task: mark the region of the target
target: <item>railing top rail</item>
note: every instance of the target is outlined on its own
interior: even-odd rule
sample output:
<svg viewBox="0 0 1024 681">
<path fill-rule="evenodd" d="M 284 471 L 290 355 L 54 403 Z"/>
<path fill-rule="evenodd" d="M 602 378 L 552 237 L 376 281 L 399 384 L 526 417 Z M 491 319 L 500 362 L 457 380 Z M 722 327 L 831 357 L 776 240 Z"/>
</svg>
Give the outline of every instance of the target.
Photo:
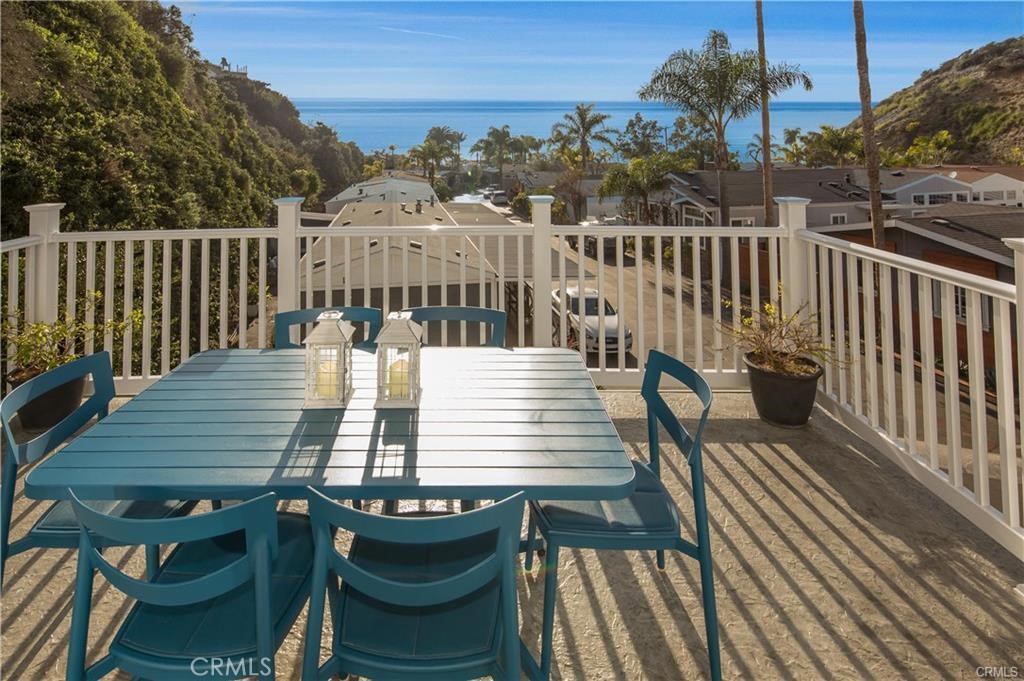
<svg viewBox="0 0 1024 681">
<path fill-rule="evenodd" d="M 190 239 L 251 238 L 277 238 L 277 228 L 218 228 L 216 229 L 198 229 L 190 230 L 184 229 L 164 230 L 124 231 L 62 232 L 54 236 L 54 240 L 63 243 L 80 242 L 127 241 L 152 241 Z"/>
<path fill-rule="evenodd" d="M 454 236 L 529 236 L 533 234 L 533 226 L 522 224 L 452 226 L 429 225 L 401 227 L 361 226 L 349 225 L 341 227 L 319 227 L 305 226 L 297 228 L 296 233 L 298 237 L 369 237 L 373 238 L 392 237 Z"/>
<path fill-rule="evenodd" d="M 749 238 L 780 237 L 785 235 L 785 229 L 781 227 L 766 227 L 682 226 L 645 225 L 631 226 L 608 225 L 552 225 L 551 231 L 554 236 L 576 235 L 601 236 L 612 238 L 619 236 L 645 237 L 660 236 L 701 237 L 732 237 Z"/>
<path fill-rule="evenodd" d="M 805 230 L 797 232 L 799 238 L 873 262 L 904 270 L 931 279 L 948 283 L 999 299 L 1016 302 L 1016 291 L 1014 285 L 987 278 L 917 259 L 884 251 L 868 246 Z"/>
<path fill-rule="evenodd" d="M 6 240 L 0 242 L 0 253 L 6 253 L 10 251 L 21 249 L 41 244 L 43 240 L 41 236 L 28 236 L 19 238 Z"/>
</svg>

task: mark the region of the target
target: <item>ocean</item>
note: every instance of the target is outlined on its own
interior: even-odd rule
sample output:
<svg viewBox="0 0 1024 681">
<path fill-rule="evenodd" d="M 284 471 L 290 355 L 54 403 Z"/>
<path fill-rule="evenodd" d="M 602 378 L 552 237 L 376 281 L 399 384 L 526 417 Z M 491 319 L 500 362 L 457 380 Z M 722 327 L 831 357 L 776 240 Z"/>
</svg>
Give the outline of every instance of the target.
<svg viewBox="0 0 1024 681">
<path fill-rule="evenodd" d="M 292 99 L 305 123 L 321 121 L 335 129 L 340 139 L 355 142 L 366 154 L 394 144 L 400 153 L 421 142 L 429 127 L 446 125 L 467 135 L 462 152 L 465 156 L 474 142 L 485 135 L 490 126 L 509 125 L 514 135 L 526 134 L 543 138 L 550 135 L 552 125 L 576 106 L 574 101 L 388 100 L 379 99 Z M 821 125 L 846 125 L 859 115 L 859 102 L 817 102 L 811 103 L 777 102 L 770 105 L 773 137 L 781 143 L 782 129 L 799 127 L 805 131 L 817 129 Z M 671 127 L 680 112 L 657 103 L 616 101 L 595 103 L 597 110 L 611 115 L 608 126 L 621 129 L 636 112 Z M 760 130 L 760 113 L 756 112 L 751 117 L 729 122 L 728 139 L 730 147 L 747 161 L 746 146 Z"/>
</svg>

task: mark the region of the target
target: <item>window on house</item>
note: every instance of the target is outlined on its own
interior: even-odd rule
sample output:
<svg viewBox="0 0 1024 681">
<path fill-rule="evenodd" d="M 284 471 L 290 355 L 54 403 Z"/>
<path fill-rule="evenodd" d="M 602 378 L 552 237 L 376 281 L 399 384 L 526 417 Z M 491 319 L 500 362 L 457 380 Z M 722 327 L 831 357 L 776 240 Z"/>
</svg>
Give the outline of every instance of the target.
<svg viewBox="0 0 1024 681">
<path fill-rule="evenodd" d="M 968 290 L 962 287 L 953 286 L 953 305 L 955 318 L 959 324 L 966 324 L 968 316 Z M 932 280 L 932 303 L 934 317 L 942 317 L 942 281 Z M 980 297 L 981 307 L 981 318 L 983 330 L 991 331 L 991 301 L 984 297 Z"/>
<path fill-rule="evenodd" d="M 1015 202 L 1017 197 L 1017 190 L 1007 190 L 1005 193 L 1006 200 L 1011 202 Z"/>
<path fill-rule="evenodd" d="M 913 194 L 912 199 L 913 203 L 917 205 L 926 205 L 925 196 L 924 194 Z"/>
<path fill-rule="evenodd" d="M 730 226 L 735 227 L 754 227 L 754 219 L 751 217 L 746 217 L 744 218 L 730 218 Z"/>
<path fill-rule="evenodd" d="M 937 193 L 935 194 L 928 194 L 929 198 L 928 205 L 944 204 L 947 203 L 952 202 L 953 198 L 951 193 Z"/>
<path fill-rule="evenodd" d="M 1002 190 L 994 191 L 996 190 L 991 190 L 983 192 L 983 197 L 985 201 L 1000 201 L 1004 199 L 1004 194 Z"/>
<path fill-rule="evenodd" d="M 968 202 L 969 193 L 965 192 L 956 192 L 956 202 Z"/>
<path fill-rule="evenodd" d="M 843 225 L 847 224 L 847 213 L 840 213 L 838 214 L 830 214 L 830 225 Z"/>
<path fill-rule="evenodd" d="M 982 196 L 981 192 L 973 192 L 972 195 L 972 201 L 977 202 L 981 201 L 982 200 Z"/>
</svg>

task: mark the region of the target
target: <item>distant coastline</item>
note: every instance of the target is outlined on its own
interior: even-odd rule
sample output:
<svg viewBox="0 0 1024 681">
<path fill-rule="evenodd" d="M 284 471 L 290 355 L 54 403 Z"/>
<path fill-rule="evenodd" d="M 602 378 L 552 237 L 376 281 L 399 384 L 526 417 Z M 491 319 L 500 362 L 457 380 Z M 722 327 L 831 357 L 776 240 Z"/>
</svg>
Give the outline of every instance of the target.
<svg viewBox="0 0 1024 681">
<path fill-rule="evenodd" d="M 395 144 L 398 154 L 421 142 L 426 131 L 433 126 L 446 125 L 467 134 L 465 151 L 492 126 L 509 125 L 513 133 L 545 137 L 550 134 L 551 126 L 575 105 L 576 101 L 499 100 L 364 99 L 291 98 L 303 121 L 310 123 L 319 120 L 336 129 L 341 140 L 355 142 L 366 154 Z M 860 114 L 859 102 L 773 102 L 771 106 L 773 135 L 781 137 L 783 129 L 798 127 L 805 131 L 816 130 L 823 124 L 845 126 Z M 596 101 L 596 109 L 611 115 L 610 126 L 621 128 L 632 115 L 638 112 L 671 128 L 679 112 L 656 103 L 633 101 Z M 729 124 L 729 146 L 746 161 L 746 146 L 760 130 L 760 116 L 756 115 Z"/>
</svg>

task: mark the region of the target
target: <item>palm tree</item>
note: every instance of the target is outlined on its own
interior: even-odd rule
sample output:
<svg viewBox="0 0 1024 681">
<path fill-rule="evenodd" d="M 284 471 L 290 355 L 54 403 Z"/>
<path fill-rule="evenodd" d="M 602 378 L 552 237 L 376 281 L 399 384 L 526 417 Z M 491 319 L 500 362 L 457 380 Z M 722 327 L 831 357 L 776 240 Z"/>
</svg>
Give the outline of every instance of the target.
<svg viewBox="0 0 1024 681">
<path fill-rule="evenodd" d="M 868 179 L 873 241 L 874 248 L 884 248 L 884 219 L 882 207 L 878 148 L 876 144 L 873 111 L 871 101 L 868 60 L 866 46 L 866 34 L 864 24 L 863 4 L 861 0 L 854 0 L 853 7 L 859 88 L 861 107 L 861 125 L 863 133 L 863 146 Z"/>
<path fill-rule="evenodd" d="M 755 163 L 760 168 L 765 165 L 762 161 L 765 147 L 761 134 L 755 134 L 746 148 L 746 153 Z M 778 154 L 782 152 L 782 148 L 778 145 L 771 143 L 769 151 L 770 154 L 768 164 L 769 168 L 768 172 L 770 172 L 770 166 Z"/>
<path fill-rule="evenodd" d="M 668 173 L 675 169 L 676 162 L 670 157 L 664 154 L 658 155 L 634 158 L 626 165 L 615 165 L 606 172 L 598 189 L 598 196 L 603 199 L 613 196 L 620 196 L 627 201 L 635 201 L 638 205 L 637 218 L 650 224 L 654 222 L 650 204 L 650 194 L 665 189 L 669 186 Z"/>
<path fill-rule="evenodd" d="M 395 152 L 397 148 L 395 144 L 391 144 L 387 147 L 390 153 L 390 168 L 393 169 L 395 168 Z"/>
<path fill-rule="evenodd" d="M 418 148 L 426 167 L 429 181 L 433 185 L 436 173 L 440 168 L 443 161 L 450 156 L 452 152 L 448 146 L 428 137 Z"/>
<path fill-rule="evenodd" d="M 595 112 L 593 104 L 580 104 L 576 105 L 575 109 L 570 113 L 565 114 L 562 121 L 554 125 L 552 129 L 552 138 L 558 138 L 573 146 L 579 156 L 580 168 L 585 174 L 593 157 L 593 143 L 597 142 L 609 146 L 613 146 L 615 131 L 607 128 L 604 123 L 612 116 L 603 113 Z"/>
<path fill-rule="evenodd" d="M 509 158 L 509 153 L 511 149 L 513 137 L 507 124 L 500 128 L 490 127 L 485 138 L 478 140 L 471 149 L 472 152 L 482 153 L 485 158 L 498 166 L 499 185 L 503 177 L 503 168 L 505 163 Z"/>
<path fill-rule="evenodd" d="M 723 31 L 711 30 L 700 50 L 680 50 L 672 54 L 665 63 L 653 73 L 650 82 L 639 91 L 639 99 L 660 101 L 688 113 L 695 112 L 713 128 L 716 140 L 716 170 L 721 223 L 729 223 L 729 205 L 727 191 L 722 182 L 722 172 L 728 166 L 730 155 L 726 135 L 727 125 L 734 119 L 746 117 L 760 106 L 762 90 L 773 96 L 799 84 L 809 91 L 812 87 L 811 77 L 798 67 L 783 63 L 767 65 L 765 77 L 761 78 L 757 53 L 750 50 L 733 52 L 727 36 Z"/>
<path fill-rule="evenodd" d="M 776 222 L 773 197 L 772 156 L 772 149 L 770 127 L 769 100 L 769 94 L 767 86 L 767 62 L 766 58 L 763 13 L 763 0 L 756 0 L 756 20 L 758 43 L 758 62 L 759 72 L 761 108 L 761 137 L 762 148 L 761 155 L 765 162 L 762 164 L 763 192 L 763 200 L 766 226 L 775 226 Z"/>
<path fill-rule="evenodd" d="M 838 166 L 843 167 L 846 162 L 855 158 L 859 142 L 858 136 L 854 130 L 846 128 L 839 128 L 828 125 L 822 125 L 820 129 L 820 142 L 824 150 L 834 161 Z"/>
<path fill-rule="evenodd" d="M 461 169 L 461 144 L 466 141 L 467 135 L 460 131 L 453 131 L 450 138 L 455 146 L 455 169 L 458 173 Z"/>
<path fill-rule="evenodd" d="M 801 165 L 804 161 L 804 147 L 801 138 L 801 128 L 785 128 L 783 131 L 783 139 L 784 145 L 782 148 L 783 160 L 787 163 L 793 165 Z"/>
</svg>

